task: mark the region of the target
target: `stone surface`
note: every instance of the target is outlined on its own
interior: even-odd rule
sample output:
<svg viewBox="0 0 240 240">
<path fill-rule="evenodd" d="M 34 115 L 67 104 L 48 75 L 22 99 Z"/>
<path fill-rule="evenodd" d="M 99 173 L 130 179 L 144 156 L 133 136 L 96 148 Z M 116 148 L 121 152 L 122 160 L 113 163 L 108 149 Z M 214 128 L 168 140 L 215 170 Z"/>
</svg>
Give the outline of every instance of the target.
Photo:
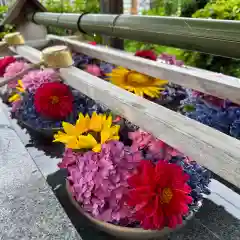
<svg viewBox="0 0 240 240">
<path fill-rule="evenodd" d="M 32 239 L 41 240 L 39 239 L 48 240 L 57 239 L 62 240 L 81 239 L 52 192 L 38 169 L 16 134 L 13 130 L 9 129 L 0 128 L 0 234 L 0 240 L 25 240 Z M 0 114 L 0 123 L 2 119 Z"/>
</svg>

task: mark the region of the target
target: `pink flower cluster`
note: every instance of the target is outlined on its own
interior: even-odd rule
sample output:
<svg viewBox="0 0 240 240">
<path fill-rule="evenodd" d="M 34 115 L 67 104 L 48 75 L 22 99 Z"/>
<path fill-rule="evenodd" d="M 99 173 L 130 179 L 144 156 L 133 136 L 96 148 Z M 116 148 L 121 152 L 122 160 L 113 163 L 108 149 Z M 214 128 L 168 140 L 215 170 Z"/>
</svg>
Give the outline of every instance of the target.
<svg viewBox="0 0 240 240">
<path fill-rule="evenodd" d="M 132 153 L 129 150 L 124 144 L 118 141 L 112 141 L 103 145 L 101 153 L 97 153 L 90 151 L 83 154 L 79 153 L 74 153 L 68 150 L 66 152 L 63 161 L 59 166 L 62 167 L 67 167 L 69 174 L 68 180 L 69 180 L 71 187 L 71 191 L 75 199 L 80 203 L 84 210 L 88 212 L 93 216 L 100 220 L 107 221 L 105 222 L 119 221 L 126 218 L 129 220 L 132 215 L 131 211 L 125 204 L 125 193 L 127 193 L 128 187 L 127 179 L 129 178 L 138 165 L 141 160 L 141 156 L 140 152 Z"/>
<path fill-rule="evenodd" d="M 166 160 L 170 160 L 172 156 L 182 155 L 182 154 L 162 141 L 156 138 L 151 134 L 147 132 L 141 131 L 143 130 L 137 130 L 139 131 L 131 132 L 129 133 L 129 137 L 132 141 L 131 151 L 137 151 L 144 150 L 145 154 L 144 159 L 156 160 L 162 159 Z"/>
<path fill-rule="evenodd" d="M 23 61 L 18 61 L 14 62 L 8 65 L 5 71 L 4 76 L 5 77 L 12 77 L 24 70 L 28 68 L 29 66 L 30 65 Z M 8 87 L 11 88 L 15 88 L 17 86 L 18 82 L 18 80 L 14 81 L 13 81 L 9 83 L 8 82 Z"/>
<path fill-rule="evenodd" d="M 59 77 L 57 73 L 57 72 L 52 69 L 46 69 L 42 70 L 34 70 L 25 75 L 22 80 L 24 88 L 29 90 L 31 92 L 35 92 L 42 84 L 50 82 L 59 81 L 60 81 Z"/>
<path fill-rule="evenodd" d="M 176 56 L 165 53 L 163 53 L 160 55 L 160 59 L 171 65 L 173 65 L 180 66 L 180 67 L 184 65 L 184 62 L 180 60 L 178 60 L 177 61 Z"/>
</svg>

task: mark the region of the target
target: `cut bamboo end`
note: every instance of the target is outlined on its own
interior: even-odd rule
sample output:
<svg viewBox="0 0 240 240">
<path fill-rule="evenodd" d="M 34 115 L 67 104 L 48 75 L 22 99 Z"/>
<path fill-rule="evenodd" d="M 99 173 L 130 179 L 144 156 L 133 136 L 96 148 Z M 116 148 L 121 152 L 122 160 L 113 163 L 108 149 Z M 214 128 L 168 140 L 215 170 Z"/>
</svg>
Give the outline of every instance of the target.
<svg viewBox="0 0 240 240">
<path fill-rule="evenodd" d="M 48 67 L 55 68 L 66 68 L 72 66 L 73 64 L 72 56 L 70 51 L 68 47 L 66 46 L 52 46 L 54 47 L 49 47 L 44 49 L 41 56 L 42 60 Z"/>
<path fill-rule="evenodd" d="M 20 32 L 13 32 L 15 33 L 10 33 L 5 35 L 3 39 L 3 40 L 7 45 L 12 46 L 22 45 L 26 42 L 25 41 L 23 37 Z"/>
</svg>

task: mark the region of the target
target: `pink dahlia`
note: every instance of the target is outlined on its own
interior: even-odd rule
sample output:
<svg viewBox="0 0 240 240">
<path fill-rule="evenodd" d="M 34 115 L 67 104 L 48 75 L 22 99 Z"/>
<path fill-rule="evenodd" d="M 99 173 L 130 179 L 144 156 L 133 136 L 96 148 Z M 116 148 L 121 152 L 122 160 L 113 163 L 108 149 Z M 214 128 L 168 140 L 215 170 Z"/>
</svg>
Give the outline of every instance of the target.
<svg viewBox="0 0 240 240">
<path fill-rule="evenodd" d="M 52 69 L 45 69 L 43 70 L 34 70 L 25 75 L 22 80 L 24 88 L 30 91 L 31 92 L 35 92 L 42 84 L 51 82 L 60 81 L 59 77 L 57 73 L 57 72 Z"/>
<path fill-rule="evenodd" d="M 129 133 L 129 137 L 132 141 L 131 149 L 134 151 L 144 150 L 145 154 L 144 158 L 150 159 L 152 160 L 157 159 L 161 159 L 170 160 L 172 156 L 181 155 L 182 157 L 182 154 L 162 141 L 156 138 L 151 134 L 143 131 L 141 130 L 137 130 L 139 131 L 131 132 Z"/>
<path fill-rule="evenodd" d="M 91 74 L 91 75 L 96 76 L 98 77 L 102 75 L 100 67 L 95 64 L 90 64 L 88 65 L 87 65 L 85 70 L 87 70 L 85 71 Z"/>
<path fill-rule="evenodd" d="M 4 76 L 5 77 L 12 77 L 21 72 L 29 67 L 29 66 L 26 62 L 22 61 L 16 61 L 8 65 L 5 71 Z M 17 86 L 18 82 L 18 80 L 14 81 L 10 81 L 12 82 L 8 83 L 8 87 L 11 88 L 15 88 Z"/>
<path fill-rule="evenodd" d="M 106 222 L 119 221 L 127 217 L 131 217 L 131 211 L 125 204 L 125 193 L 127 192 L 128 186 L 127 179 L 129 178 L 140 161 L 140 156 L 139 152 L 134 153 L 130 153 L 126 147 L 120 141 L 112 141 L 103 145 L 101 152 L 97 153 L 90 151 L 83 154 L 79 154 L 75 164 L 68 166 L 69 178 L 68 177 L 71 187 L 71 191 L 75 199 L 80 203 L 84 210 L 88 212 L 95 217 Z"/>
</svg>

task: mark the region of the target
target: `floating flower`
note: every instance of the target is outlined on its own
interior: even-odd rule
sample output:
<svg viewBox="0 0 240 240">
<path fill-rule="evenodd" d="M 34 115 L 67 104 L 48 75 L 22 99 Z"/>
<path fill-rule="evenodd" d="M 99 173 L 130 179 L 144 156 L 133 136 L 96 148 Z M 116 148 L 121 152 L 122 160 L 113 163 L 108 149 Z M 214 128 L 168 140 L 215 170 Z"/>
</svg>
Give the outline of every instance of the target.
<svg viewBox="0 0 240 240">
<path fill-rule="evenodd" d="M 210 171 L 196 163 L 195 161 L 190 160 L 186 161 L 186 158 L 179 156 L 175 156 L 170 159 L 170 163 L 174 163 L 180 166 L 181 166 L 184 171 L 189 177 L 188 184 L 191 188 L 192 190 L 190 194 L 190 195 L 193 199 L 193 204 L 197 206 L 199 201 L 203 200 L 203 194 L 209 195 L 210 193 L 208 186 L 211 180 L 211 175 Z"/>
<path fill-rule="evenodd" d="M 138 130 L 134 132 L 129 132 L 129 137 L 132 141 L 132 143 L 131 147 L 132 151 L 142 151 L 144 159 L 148 159 L 154 162 L 155 161 L 161 159 L 168 160 L 177 155 L 182 156 L 184 155 L 180 153 L 180 152 L 174 149 L 173 148 L 162 141 L 156 138 L 151 134 L 147 132 L 140 130 Z"/>
<path fill-rule="evenodd" d="M 96 46 L 97 44 L 97 43 L 93 41 L 91 42 L 87 42 L 91 45 L 92 45 Z"/>
<path fill-rule="evenodd" d="M 47 118 L 43 116 L 37 112 L 34 103 L 34 98 L 35 94 L 31 93 L 24 94 L 22 103 L 20 108 L 18 112 L 18 119 L 23 122 L 30 126 L 32 126 L 36 129 L 48 129 L 61 128 L 62 124 L 62 120 L 70 123 L 75 124 L 79 116 L 79 113 L 87 114 L 91 115 L 94 111 L 99 113 L 103 113 L 104 111 L 101 107 L 101 106 L 91 99 L 77 91 L 71 89 L 74 99 L 73 104 L 73 108 L 72 112 L 63 119 L 53 119 Z"/>
<path fill-rule="evenodd" d="M 108 80 L 114 84 L 131 92 L 133 92 L 137 95 L 142 97 L 145 95 L 150 96 L 148 97 L 156 98 L 160 96 L 160 91 L 164 90 L 164 88 L 160 87 L 168 83 L 168 81 L 155 78 L 148 76 L 144 74 L 121 67 L 120 67 L 113 69 L 111 73 L 105 75 L 109 76 L 108 77 Z"/>
<path fill-rule="evenodd" d="M 12 102 L 12 107 L 11 112 L 15 113 L 17 111 L 20 109 L 22 103 L 22 99 L 18 99 L 20 100 L 14 100 L 16 101 Z"/>
<path fill-rule="evenodd" d="M 11 56 L 7 56 L 1 59 L 0 60 L 0 74 L 1 78 L 3 76 L 8 65 L 16 61 L 16 58 L 15 58 Z"/>
<path fill-rule="evenodd" d="M 50 83 L 46 83 L 42 85 L 37 90 L 34 97 L 34 104 L 37 112 L 43 116 L 55 119 L 62 119 L 64 118 L 72 112 L 73 106 L 73 96 L 68 86 L 62 83 L 58 82 L 52 82 Z"/>
<path fill-rule="evenodd" d="M 100 63 L 100 67 L 102 74 L 103 75 L 104 75 L 108 73 L 111 73 L 112 71 L 115 67 L 115 66 L 109 63 L 103 62 Z"/>
<path fill-rule="evenodd" d="M 65 159 L 66 164 L 68 161 L 68 166 L 67 168 L 69 175 L 68 179 L 70 183 L 73 196 L 79 203 L 85 211 L 86 211 L 96 218 L 107 222 L 118 221 L 127 217 L 129 219 L 132 215 L 131 210 L 125 203 L 124 196 L 128 189 L 127 179 L 128 179 L 140 161 L 140 153 L 130 153 L 126 147 L 120 141 L 112 141 L 103 145 L 101 152 L 97 153 L 90 151 L 83 154 L 78 153 L 77 155 L 75 152 L 73 157 L 68 152 L 68 157 L 70 160 Z M 74 162 L 73 159 L 76 159 L 75 164 L 70 162 Z"/>
<path fill-rule="evenodd" d="M 141 51 L 137 51 L 135 54 L 135 56 L 141 57 L 147 59 L 155 61 L 157 60 L 157 55 L 151 50 L 139 50 Z"/>
<path fill-rule="evenodd" d="M 46 69 L 42 70 L 35 70 L 31 71 L 24 76 L 22 80 L 24 88 L 31 92 L 35 92 L 42 84 L 50 82 L 59 81 L 60 81 L 60 79 L 57 73 L 57 72 L 52 69 Z"/>
<path fill-rule="evenodd" d="M 167 226 L 174 229 L 178 224 L 182 224 L 182 217 L 187 214 L 189 210 L 188 205 L 192 202 L 192 198 L 189 195 L 192 189 L 187 185 L 188 175 L 184 173 L 181 167 L 175 164 L 171 164 L 164 161 L 160 161 L 155 165 L 151 162 L 147 160 L 142 160 L 137 173 L 128 179 L 128 182 L 130 186 L 129 197 L 128 202 L 129 206 L 133 207 L 135 211 L 135 217 L 144 229 L 161 229 Z"/>
<path fill-rule="evenodd" d="M 4 77 L 12 77 L 21 72 L 29 67 L 29 65 L 23 61 L 16 61 L 8 65 L 5 71 Z M 18 82 L 19 81 L 12 81 L 8 83 L 8 87 L 11 88 L 15 88 L 17 86 Z"/>
<path fill-rule="evenodd" d="M 74 54 L 73 57 L 74 66 L 79 68 L 83 68 L 83 66 L 84 66 L 91 63 L 93 60 L 93 58 L 89 56 L 81 54 Z"/>
<path fill-rule="evenodd" d="M 54 142 L 61 142 L 65 144 L 67 148 L 74 149 L 91 149 L 95 152 L 100 152 L 102 144 L 111 140 L 118 140 L 119 138 L 118 134 L 120 126 L 116 125 L 112 126 L 112 117 L 110 114 L 108 117 L 104 114 L 98 114 L 94 111 L 90 119 L 88 113 L 85 117 L 81 112 L 75 126 L 69 123 L 65 122 L 61 123 L 65 132 L 58 132 L 58 134 L 54 135 Z"/>
<path fill-rule="evenodd" d="M 182 66 L 183 66 L 184 62 L 180 60 L 178 60 L 177 61 L 176 56 L 167 54 L 168 53 L 163 53 L 160 55 L 160 59 L 161 59 L 167 63 L 171 65 Z"/>
<path fill-rule="evenodd" d="M 235 123 L 239 122 L 240 116 L 240 106 L 232 103 L 226 100 L 219 99 L 214 97 L 196 94 L 192 90 L 188 90 L 188 97 L 181 102 L 182 113 L 188 117 L 209 126 L 214 128 L 224 133 L 234 137 L 240 139 L 240 126 Z"/>
<path fill-rule="evenodd" d="M 89 64 L 88 66 L 87 64 L 85 71 L 89 73 L 94 76 L 100 77 L 102 74 L 101 75 L 101 71 L 100 67 L 95 64 Z"/>
</svg>

